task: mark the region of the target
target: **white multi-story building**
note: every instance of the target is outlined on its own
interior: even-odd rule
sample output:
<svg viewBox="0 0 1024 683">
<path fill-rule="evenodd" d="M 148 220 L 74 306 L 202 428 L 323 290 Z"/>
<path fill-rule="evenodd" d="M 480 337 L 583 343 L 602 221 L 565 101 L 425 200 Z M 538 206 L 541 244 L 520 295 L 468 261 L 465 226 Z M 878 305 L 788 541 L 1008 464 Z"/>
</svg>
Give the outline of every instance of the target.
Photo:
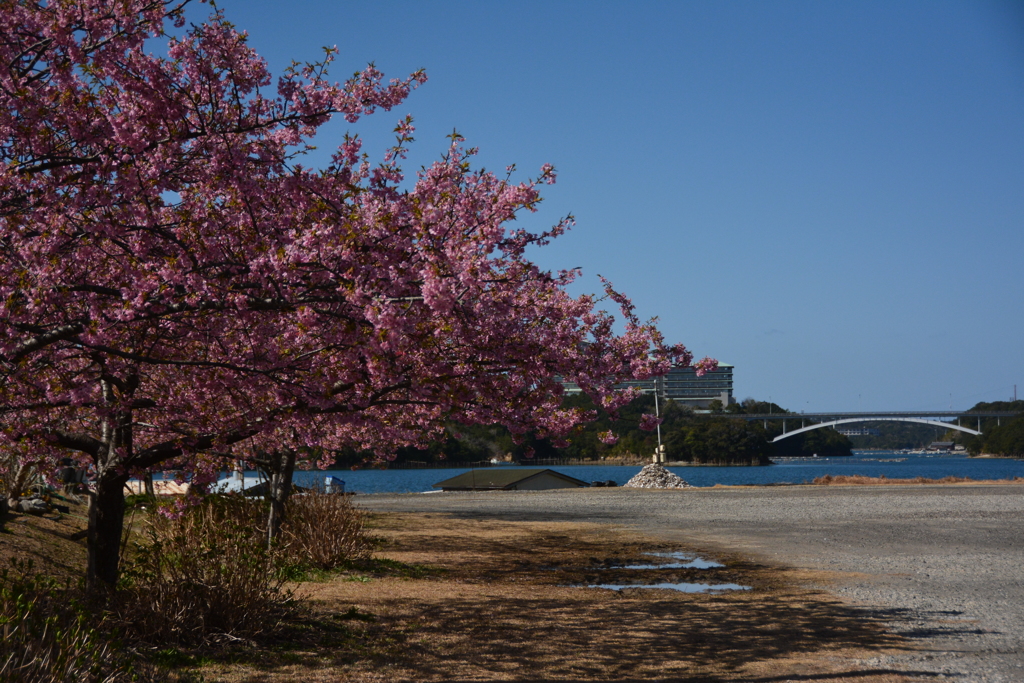
<svg viewBox="0 0 1024 683">
<path fill-rule="evenodd" d="M 660 399 L 672 399 L 678 403 L 696 408 L 706 408 L 712 400 L 719 400 L 725 407 L 735 402 L 733 395 L 733 365 L 719 364 L 718 369 L 698 377 L 694 368 L 673 368 L 665 376 L 644 380 L 623 382 L 622 387 L 636 386 L 645 392 L 657 392 Z M 574 383 L 563 383 L 567 393 L 576 393 L 580 390 Z"/>
</svg>

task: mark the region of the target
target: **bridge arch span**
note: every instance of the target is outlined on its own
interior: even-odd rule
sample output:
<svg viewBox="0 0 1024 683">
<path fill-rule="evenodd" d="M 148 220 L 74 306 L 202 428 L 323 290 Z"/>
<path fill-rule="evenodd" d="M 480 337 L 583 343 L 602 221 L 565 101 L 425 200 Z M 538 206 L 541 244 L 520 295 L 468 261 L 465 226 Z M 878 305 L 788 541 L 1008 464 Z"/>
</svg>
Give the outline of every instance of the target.
<svg viewBox="0 0 1024 683">
<path fill-rule="evenodd" d="M 871 418 L 849 418 L 836 420 L 829 422 L 816 424 L 784 433 L 774 438 L 773 443 L 792 436 L 814 430 L 843 424 L 871 422 L 894 421 L 916 423 L 957 430 L 974 435 L 982 435 L 980 431 L 975 430 L 955 424 L 921 418 L 901 417 L 875 417 Z M 800 416 L 794 415 L 794 419 Z"/>
</svg>

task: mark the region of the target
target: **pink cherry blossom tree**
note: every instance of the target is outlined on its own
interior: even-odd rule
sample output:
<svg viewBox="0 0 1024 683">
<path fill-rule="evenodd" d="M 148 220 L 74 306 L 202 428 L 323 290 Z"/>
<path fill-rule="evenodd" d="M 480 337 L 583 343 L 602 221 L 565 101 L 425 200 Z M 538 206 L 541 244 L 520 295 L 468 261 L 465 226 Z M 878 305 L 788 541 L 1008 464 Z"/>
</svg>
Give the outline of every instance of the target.
<svg viewBox="0 0 1024 683">
<path fill-rule="evenodd" d="M 384 459 L 397 448 L 436 437 L 445 420 L 505 425 L 518 435 L 532 430 L 558 438 L 594 415 L 561 406 L 561 379 L 571 380 L 611 412 L 635 395 L 614 386 L 625 378 L 646 378 L 693 359 L 683 346 L 666 344 L 652 323 L 638 320 L 628 299 L 607 285 L 602 298 L 566 294 L 577 272 L 545 273 L 525 257 L 527 247 L 545 243 L 571 226 L 571 217 L 541 235 L 509 227 L 520 212 L 537 210 L 540 184 L 555 182 L 554 169 L 545 165 L 536 179 L 521 182 L 472 168 L 473 152 L 455 135 L 447 152 L 404 190 L 401 163 L 414 129 L 408 117 L 396 126 L 397 143 L 378 164 L 371 164 L 357 137 L 345 137 L 327 168 L 311 170 L 300 163 L 310 138 L 334 115 L 353 123 L 376 109 L 390 110 L 427 78 L 422 72 L 388 83 L 372 65 L 343 84 L 327 80 L 331 50 L 321 63 L 295 66 L 273 83 L 265 64 L 218 11 L 202 23 L 184 29 L 185 3 L 155 0 L 0 0 L 0 385 L 0 437 L 6 450 L 43 467 L 71 454 L 95 469 L 96 485 L 90 501 L 87 579 L 94 588 L 117 582 L 127 478 L 159 467 L 185 469 L 196 483 L 212 481 L 228 459 L 273 460 L 285 491 L 296 451 L 323 453 L 347 446 L 373 450 Z M 600 309 L 602 300 L 617 304 L 622 324 Z M 156 40 L 167 43 L 165 56 L 148 51 Z"/>
</svg>

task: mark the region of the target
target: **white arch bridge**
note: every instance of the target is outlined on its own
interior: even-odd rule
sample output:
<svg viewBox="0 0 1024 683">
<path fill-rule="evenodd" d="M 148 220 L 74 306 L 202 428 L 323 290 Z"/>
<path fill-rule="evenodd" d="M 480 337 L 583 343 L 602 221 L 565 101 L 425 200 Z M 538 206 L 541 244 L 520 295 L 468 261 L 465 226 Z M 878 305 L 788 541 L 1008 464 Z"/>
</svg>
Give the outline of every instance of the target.
<svg viewBox="0 0 1024 683">
<path fill-rule="evenodd" d="M 851 413 L 751 414 L 735 416 L 750 420 L 764 420 L 766 428 L 769 420 L 782 420 L 783 433 L 772 440 L 774 442 L 814 430 L 852 423 L 897 421 L 930 425 L 946 430 L 952 429 L 975 435 L 982 435 L 982 418 L 997 418 L 997 424 L 1001 424 L 1001 418 L 1016 416 L 1014 412 L 959 412 L 949 411 L 927 412 L 907 412 Z M 975 422 L 977 429 L 972 429 L 959 423 L 967 418 Z M 787 423 L 791 423 L 800 421 L 800 428 L 787 431 Z M 943 421 L 942 418 L 956 418 L 956 423 Z M 808 420 L 813 424 L 807 425 Z"/>
</svg>

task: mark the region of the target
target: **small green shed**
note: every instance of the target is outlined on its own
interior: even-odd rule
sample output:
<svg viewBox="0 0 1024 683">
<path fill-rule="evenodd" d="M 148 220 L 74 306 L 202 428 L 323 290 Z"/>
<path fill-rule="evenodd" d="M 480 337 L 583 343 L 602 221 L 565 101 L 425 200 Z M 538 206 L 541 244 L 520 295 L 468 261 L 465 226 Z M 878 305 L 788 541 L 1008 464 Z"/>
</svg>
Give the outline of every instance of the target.
<svg viewBox="0 0 1024 683">
<path fill-rule="evenodd" d="M 545 490 L 563 488 L 588 487 L 588 483 L 550 469 L 488 469 L 467 472 L 435 484 L 432 488 L 440 488 L 444 491 L 518 490 Z"/>
</svg>

